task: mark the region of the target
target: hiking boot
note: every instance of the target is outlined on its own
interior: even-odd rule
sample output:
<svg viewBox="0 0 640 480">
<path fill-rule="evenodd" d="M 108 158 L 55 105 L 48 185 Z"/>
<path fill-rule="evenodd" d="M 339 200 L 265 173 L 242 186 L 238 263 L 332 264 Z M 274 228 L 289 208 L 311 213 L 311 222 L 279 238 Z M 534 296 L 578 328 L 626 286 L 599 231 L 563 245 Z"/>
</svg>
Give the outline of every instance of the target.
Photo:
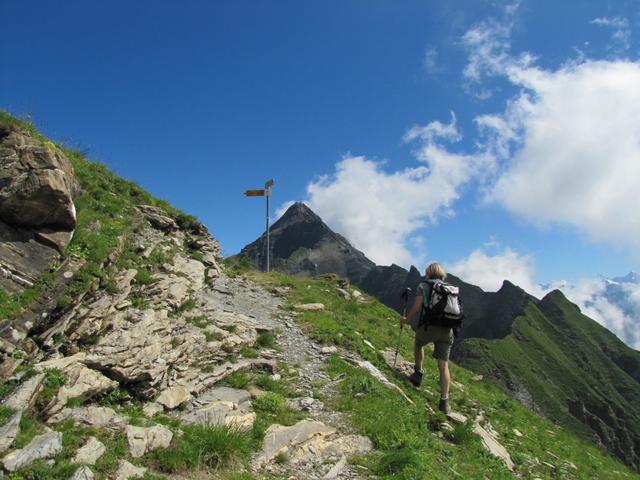
<svg viewBox="0 0 640 480">
<path fill-rule="evenodd" d="M 419 370 L 414 370 L 413 375 L 412 373 L 409 377 L 410 382 L 416 387 L 420 387 L 422 380 L 423 376 L 423 372 Z"/>
<path fill-rule="evenodd" d="M 449 414 L 450 412 L 450 408 L 449 406 L 448 399 L 441 399 L 439 403 L 438 409 L 445 414 Z"/>
</svg>

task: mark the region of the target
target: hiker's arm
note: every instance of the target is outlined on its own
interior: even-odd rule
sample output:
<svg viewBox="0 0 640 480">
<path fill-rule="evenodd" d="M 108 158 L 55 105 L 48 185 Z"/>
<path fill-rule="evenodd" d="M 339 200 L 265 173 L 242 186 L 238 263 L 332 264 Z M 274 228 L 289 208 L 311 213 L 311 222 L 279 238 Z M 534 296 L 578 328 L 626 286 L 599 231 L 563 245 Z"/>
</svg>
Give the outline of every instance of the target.
<svg viewBox="0 0 640 480">
<path fill-rule="evenodd" d="M 421 310 L 423 298 L 422 296 L 416 296 L 415 299 L 414 303 L 411 309 L 407 314 L 406 317 L 401 317 L 401 324 L 404 324 L 409 323 L 412 318 Z"/>
</svg>

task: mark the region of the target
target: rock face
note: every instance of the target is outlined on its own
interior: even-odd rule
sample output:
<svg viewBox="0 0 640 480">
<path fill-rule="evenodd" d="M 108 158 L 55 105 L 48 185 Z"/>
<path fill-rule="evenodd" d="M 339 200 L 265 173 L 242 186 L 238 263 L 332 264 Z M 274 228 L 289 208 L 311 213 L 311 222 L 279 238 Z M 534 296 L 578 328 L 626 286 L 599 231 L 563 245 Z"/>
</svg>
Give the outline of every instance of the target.
<svg viewBox="0 0 640 480">
<path fill-rule="evenodd" d="M 345 238 L 334 232 L 308 207 L 302 203 L 294 203 L 270 229 L 271 267 L 294 274 L 313 275 L 328 273 L 335 273 L 343 277 L 351 279 L 355 284 L 364 277 L 376 265 L 361 252 L 353 247 Z M 266 234 L 241 250 L 237 257 L 250 259 L 257 268 L 264 268 L 265 263 Z"/>
<path fill-rule="evenodd" d="M 76 224 L 75 209 L 72 198 L 77 187 L 71 164 L 61 151 L 52 144 L 43 142 L 14 127 L 0 123 L 0 288 L 10 292 L 16 292 L 32 285 L 38 277 L 68 244 Z"/>
</svg>

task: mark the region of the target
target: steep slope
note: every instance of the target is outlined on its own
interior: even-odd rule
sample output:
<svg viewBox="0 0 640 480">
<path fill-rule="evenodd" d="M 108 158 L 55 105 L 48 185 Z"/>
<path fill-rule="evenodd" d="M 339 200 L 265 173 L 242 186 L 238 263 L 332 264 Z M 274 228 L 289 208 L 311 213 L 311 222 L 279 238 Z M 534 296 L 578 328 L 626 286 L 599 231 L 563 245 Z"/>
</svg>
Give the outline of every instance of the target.
<svg viewBox="0 0 640 480">
<path fill-rule="evenodd" d="M 553 291 L 539 302 L 527 301 L 523 311 L 515 320 L 510 334 L 499 340 L 468 338 L 457 344 L 455 359 L 467 367 L 496 379 L 525 405 L 572 429 L 586 438 L 591 437 L 637 470 L 640 466 L 640 407 L 637 401 L 640 396 L 640 385 L 638 378 L 639 354 L 628 347 L 607 330 L 584 315 L 558 291 Z"/>
<path fill-rule="evenodd" d="M 312 210 L 302 203 L 294 203 L 270 229 L 271 268 L 282 270 L 292 274 L 315 275 L 326 273 L 335 273 L 356 283 L 363 279 L 375 265 L 361 252 L 353 247 L 345 238 L 331 230 Z M 258 268 L 264 268 L 266 248 L 266 233 L 255 241 L 243 248 L 236 257 L 249 259 Z"/>
</svg>

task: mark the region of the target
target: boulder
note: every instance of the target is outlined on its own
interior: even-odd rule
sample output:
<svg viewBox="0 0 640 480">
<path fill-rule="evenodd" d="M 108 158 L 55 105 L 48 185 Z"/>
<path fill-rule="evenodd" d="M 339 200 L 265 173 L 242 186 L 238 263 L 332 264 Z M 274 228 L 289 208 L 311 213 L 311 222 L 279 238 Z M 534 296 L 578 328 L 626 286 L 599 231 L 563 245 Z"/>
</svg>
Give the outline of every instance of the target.
<svg viewBox="0 0 640 480">
<path fill-rule="evenodd" d="M 28 445 L 22 449 L 15 450 L 6 455 L 3 459 L 4 468 L 8 471 L 12 472 L 20 468 L 28 466 L 37 460 L 42 459 L 48 459 L 54 457 L 62 451 L 62 433 L 56 432 L 50 432 L 45 434 L 34 437 Z"/>
<path fill-rule="evenodd" d="M 99 441 L 99 440 L 92 436 L 87 441 L 83 446 L 78 449 L 72 460 L 73 463 L 84 465 L 94 465 L 99 458 L 103 455 L 106 450 L 105 445 Z"/>
<path fill-rule="evenodd" d="M 191 394 L 189 390 L 183 386 L 177 385 L 164 390 L 157 399 L 156 402 L 163 406 L 167 409 L 170 410 L 174 409 L 187 401 L 191 398 Z"/>
<path fill-rule="evenodd" d="M 133 458 L 137 458 L 142 456 L 146 453 L 157 448 L 167 448 L 171 441 L 173 434 L 169 429 L 161 425 L 156 425 L 148 428 L 129 425 L 125 428 L 125 431 L 130 449 L 130 453 Z"/>
<path fill-rule="evenodd" d="M 0 287 L 11 292 L 16 292 L 32 285 L 39 276 L 69 243 L 76 221 L 72 195 L 78 190 L 71 163 L 59 149 L 50 143 L 44 143 L 32 137 L 28 132 L 2 124 L 0 128 Z"/>
</svg>

